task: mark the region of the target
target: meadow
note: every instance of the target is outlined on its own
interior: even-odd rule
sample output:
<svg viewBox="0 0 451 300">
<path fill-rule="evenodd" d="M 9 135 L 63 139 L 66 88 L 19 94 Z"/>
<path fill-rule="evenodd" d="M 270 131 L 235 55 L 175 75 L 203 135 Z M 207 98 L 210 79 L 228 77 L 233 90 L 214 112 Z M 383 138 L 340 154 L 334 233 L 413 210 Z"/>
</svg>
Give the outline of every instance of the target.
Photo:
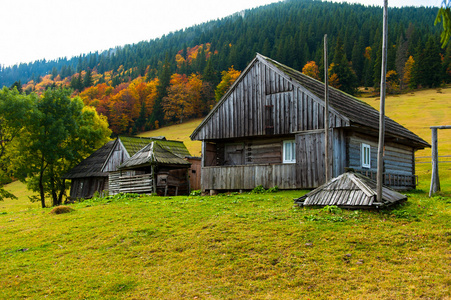
<svg viewBox="0 0 451 300">
<path fill-rule="evenodd" d="M 301 196 L 308 191 L 281 191 L 273 193 L 235 193 L 212 196 L 189 196 L 167 197 L 129 195 L 92 199 L 68 205 L 73 211 L 63 214 L 53 214 L 51 208 L 41 209 L 37 203 L 31 203 L 23 184 L 15 182 L 8 186 L 20 199 L 0 202 L 0 299 L 299 299 L 451 299 L 451 163 L 441 163 L 440 168 L 442 191 L 431 198 L 427 198 L 431 165 L 423 162 L 429 158 L 419 158 L 416 166 L 420 179 L 419 189 L 407 192 L 408 201 L 390 209 L 376 211 L 358 210 L 342 210 L 336 207 L 304 208 L 294 206 L 293 199 Z M 387 114 L 430 143 L 430 125 L 450 125 L 450 89 L 421 91 L 387 98 Z M 164 128 L 144 134 L 148 136 L 164 135 L 170 139 L 185 140 L 201 120 L 195 120 L 184 124 Z M 451 130 L 439 132 L 439 155 L 451 155 Z M 200 142 L 187 143 L 192 155 L 200 155 Z M 378 98 L 363 98 L 368 104 L 378 107 Z M 416 154 L 421 157 L 430 155 L 430 148 Z"/>
</svg>

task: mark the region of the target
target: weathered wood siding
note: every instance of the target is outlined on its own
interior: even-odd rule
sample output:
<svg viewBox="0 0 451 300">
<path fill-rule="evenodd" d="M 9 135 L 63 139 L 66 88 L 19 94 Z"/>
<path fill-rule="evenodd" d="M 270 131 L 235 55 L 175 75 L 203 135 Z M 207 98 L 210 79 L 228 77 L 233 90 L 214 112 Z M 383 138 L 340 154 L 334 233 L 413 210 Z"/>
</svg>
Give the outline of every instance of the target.
<svg viewBox="0 0 451 300">
<path fill-rule="evenodd" d="M 317 131 L 315 132 L 309 132 L 296 135 L 296 145 L 297 149 L 296 156 L 296 174 L 297 184 L 303 188 L 312 188 L 317 187 L 325 183 L 325 143 L 324 132 Z M 330 164 L 329 172 L 332 172 L 332 163 L 333 151 L 332 147 L 333 143 L 329 141 L 330 149 Z"/>
<path fill-rule="evenodd" d="M 289 78 L 283 73 L 260 61 L 256 60 L 245 72 L 241 78 L 218 105 L 193 138 L 197 140 L 206 140 L 229 139 L 254 136 L 292 134 L 299 131 L 312 130 L 324 128 L 324 103 L 307 90 Z M 330 127 L 350 126 L 348 120 L 332 110 L 330 114 Z"/>
<path fill-rule="evenodd" d="M 245 190 L 249 190 L 253 189 L 257 186 L 261 185 L 265 188 L 269 188 L 277 186 L 281 189 L 291 189 L 302 188 L 298 186 L 297 187 L 295 178 L 296 174 L 295 164 L 279 164 L 275 165 L 254 165 L 230 166 L 206 167 L 202 168 L 202 190 L 237 190 L 241 189 Z"/>
<path fill-rule="evenodd" d="M 72 179 L 71 181 L 70 198 L 73 199 L 81 198 L 88 199 L 92 197 L 96 191 L 100 193 L 108 189 L 108 177 L 88 177 L 86 178 L 80 178 Z"/>
<path fill-rule="evenodd" d="M 117 171 L 117 167 L 121 164 L 127 159 L 129 158 L 129 156 L 123 145 L 119 142 L 115 145 L 114 149 L 108 159 L 102 171 L 105 172 L 110 172 Z"/>
<path fill-rule="evenodd" d="M 377 140 L 368 136 L 364 136 L 360 134 L 354 134 L 348 137 L 347 153 L 348 161 L 348 166 L 356 170 L 368 171 L 373 172 L 377 172 L 377 149 L 378 147 Z M 415 175 L 413 156 L 414 158 L 414 150 L 412 147 L 386 142 L 384 154 L 384 173 L 388 174 L 409 175 Z M 363 143 L 370 145 L 371 149 L 371 163 L 370 168 L 362 168 L 361 159 L 361 144 Z"/>
</svg>

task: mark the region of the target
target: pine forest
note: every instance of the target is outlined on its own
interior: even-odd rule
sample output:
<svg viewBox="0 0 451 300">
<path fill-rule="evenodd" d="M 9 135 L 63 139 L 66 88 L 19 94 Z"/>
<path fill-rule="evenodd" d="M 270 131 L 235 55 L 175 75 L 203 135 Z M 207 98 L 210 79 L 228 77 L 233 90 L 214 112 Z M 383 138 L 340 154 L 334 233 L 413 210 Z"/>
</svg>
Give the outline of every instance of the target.
<svg viewBox="0 0 451 300">
<path fill-rule="evenodd" d="M 20 92 L 41 94 L 50 87 L 71 87 L 72 96 L 79 96 L 85 105 L 95 107 L 98 113 L 106 117 L 113 134 L 132 134 L 206 115 L 258 52 L 319 80 L 323 80 L 324 69 L 323 54 L 323 38 L 326 33 L 329 39 L 329 81 L 331 85 L 353 95 L 359 94 L 359 87 L 375 88 L 375 94 L 381 78 L 382 8 L 357 4 L 333 3 L 310 0 L 289 0 L 243 11 L 222 19 L 215 20 L 165 35 L 160 38 L 114 48 L 107 51 L 48 61 L 43 60 L 12 66 L 0 66 L 0 86 L 17 87 Z M 433 26 L 439 8 L 425 7 L 389 8 L 387 88 L 389 93 L 399 93 L 418 88 L 437 87 L 451 82 L 451 46 L 441 49 L 440 40 L 441 25 Z"/>
</svg>

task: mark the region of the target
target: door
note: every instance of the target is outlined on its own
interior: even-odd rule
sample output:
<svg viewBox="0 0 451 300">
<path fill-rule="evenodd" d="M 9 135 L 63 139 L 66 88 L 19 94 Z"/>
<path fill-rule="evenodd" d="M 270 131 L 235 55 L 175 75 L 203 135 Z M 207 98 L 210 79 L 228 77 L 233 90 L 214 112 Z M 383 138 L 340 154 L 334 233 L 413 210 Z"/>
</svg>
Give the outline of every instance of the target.
<svg viewBox="0 0 451 300">
<path fill-rule="evenodd" d="M 296 176 L 297 184 L 304 188 L 315 188 L 325 183 L 325 148 L 324 131 L 316 131 L 312 132 L 308 132 L 299 134 L 296 135 L 296 145 L 297 149 L 296 158 Z M 332 164 L 332 143 L 329 141 L 329 149 L 330 167 Z M 332 167 L 328 169 L 331 175 L 332 173 Z M 331 134 L 329 134 L 330 139 L 331 141 Z"/>
</svg>

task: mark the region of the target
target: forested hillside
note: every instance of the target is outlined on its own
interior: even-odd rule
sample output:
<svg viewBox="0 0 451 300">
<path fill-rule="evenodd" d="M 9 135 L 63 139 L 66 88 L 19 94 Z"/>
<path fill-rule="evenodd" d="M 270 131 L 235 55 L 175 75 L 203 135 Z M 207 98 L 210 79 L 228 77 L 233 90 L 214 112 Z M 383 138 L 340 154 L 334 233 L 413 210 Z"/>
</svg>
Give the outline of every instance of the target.
<svg viewBox="0 0 451 300">
<path fill-rule="evenodd" d="M 0 85 L 10 86 L 14 84 L 27 93 L 34 91 L 40 93 L 48 87 L 71 86 L 87 105 L 95 106 L 98 112 L 106 116 L 114 133 L 133 133 L 158 127 L 166 123 L 182 122 L 186 119 L 205 115 L 215 102 L 258 52 L 319 79 L 323 75 L 324 65 L 322 59 L 324 33 L 328 34 L 330 49 L 330 84 L 354 95 L 358 86 L 377 87 L 380 79 L 381 44 L 382 34 L 382 8 L 307 0 L 288 0 L 283 2 L 241 12 L 229 17 L 213 21 L 168 34 L 158 39 L 128 45 L 100 53 L 85 54 L 69 59 L 65 58 L 55 61 L 39 61 L 0 69 Z M 422 8 L 406 7 L 389 9 L 388 92 L 395 93 L 411 88 L 424 87 L 434 87 L 451 81 L 451 47 L 440 49 L 440 26 L 433 26 L 438 8 Z"/>
</svg>

